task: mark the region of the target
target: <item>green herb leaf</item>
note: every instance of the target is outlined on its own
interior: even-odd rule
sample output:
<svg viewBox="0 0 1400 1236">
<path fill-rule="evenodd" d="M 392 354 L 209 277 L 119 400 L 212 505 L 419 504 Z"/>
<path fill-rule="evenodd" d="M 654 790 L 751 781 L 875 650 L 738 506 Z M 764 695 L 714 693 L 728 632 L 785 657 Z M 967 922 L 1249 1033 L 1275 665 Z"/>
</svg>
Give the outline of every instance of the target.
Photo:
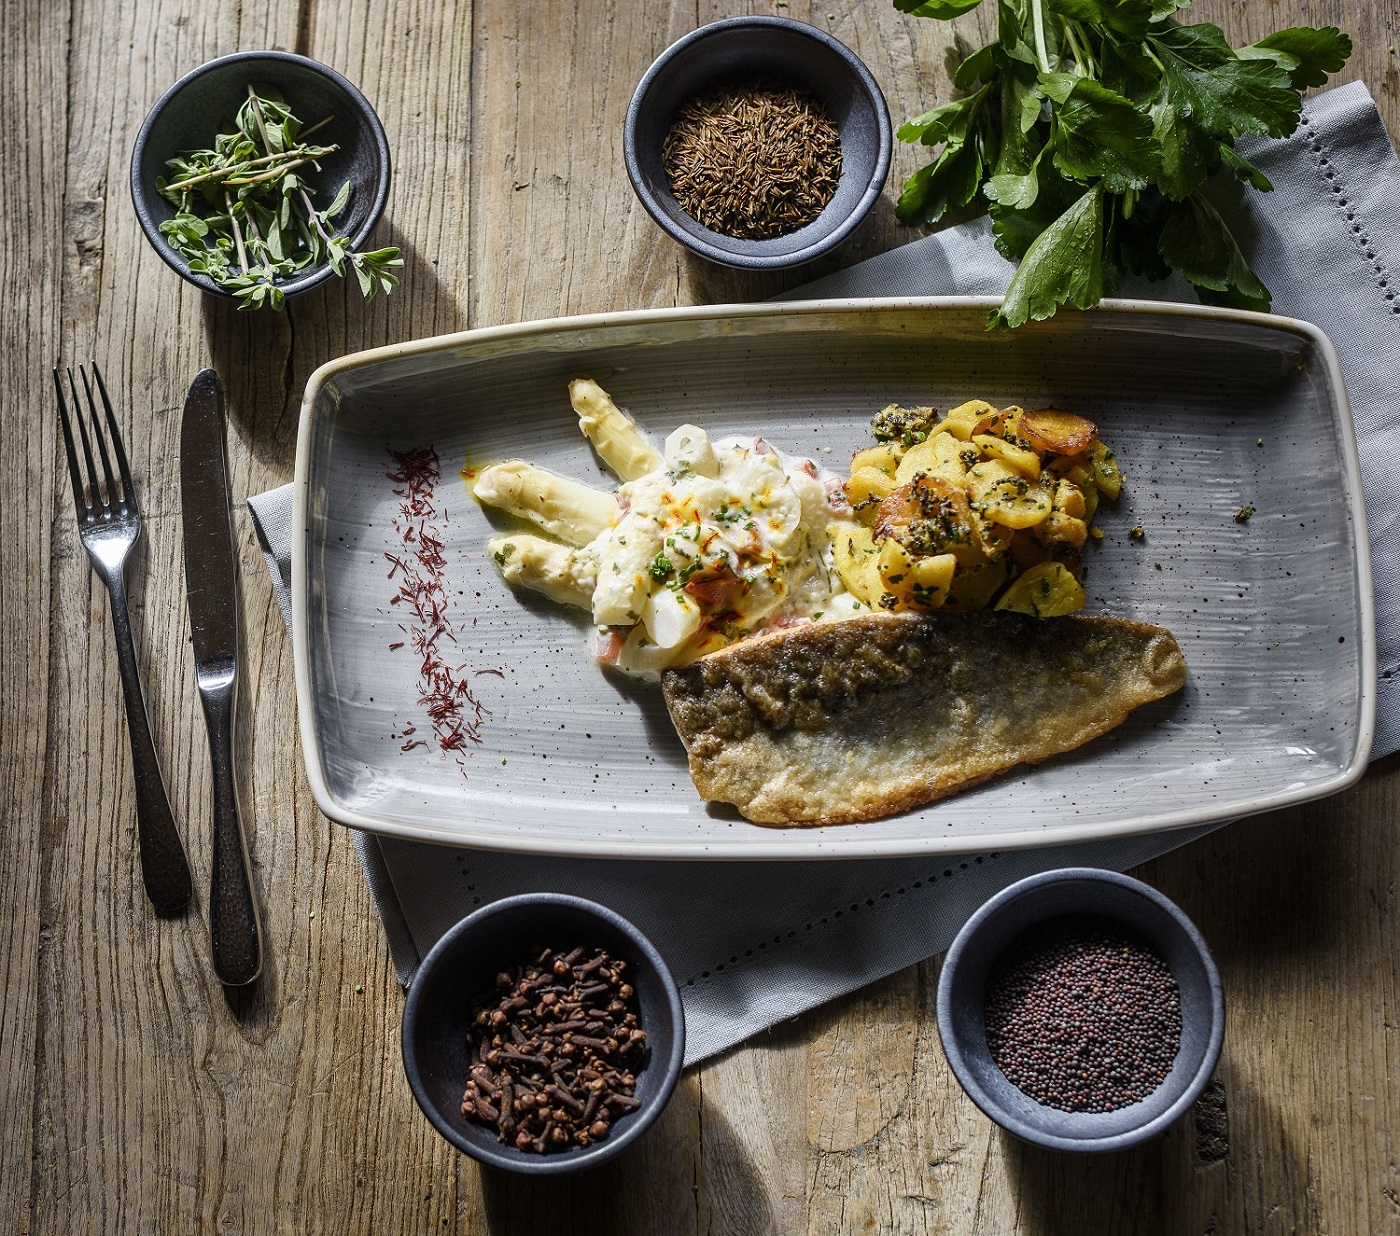
<svg viewBox="0 0 1400 1236">
<path fill-rule="evenodd" d="M 1228 226 L 1212 204 L 1198 192 L 1173 207 L 1161 234 L 1159 245 L 1163 259 L 1199 288 L 1215 295 L 1207 297 L 1214 303 L 1267 311 L 1271 302 L 1270 294 L 1249 266 Z"/>
<path fill-rule="evenodd" d="M 1278 31 L 1251 45 L 1238 49 L 1240 58 L 1269 58 L 1289 73 L 1292 87 L 1297 90 L 1324 85 L 1329 75 L 1341 69 L 1353 50 L 1351 39 L 1333 26 L 1322 28 L 1296 27 Z"/>
<path fill-rule="evenodd" d="M 1165 93 L 1151 109 L 1153 136 L 1160 153 L 1160 170 L 1158 184 L 1165 195 L 1174 200 L 1183 200 L 1205 181 L 1221 143 L 1201 131 L 1192 121 L 1189 115 L 1183 117 Z"/>
<path fill-rule="evenodd" d="M 1086 181 L 1101 176 L 1104 188 L 1115 194 L 1145 187 L 1160 170 L 1160 155 L 1153 143 L 1153 122 L 1135 108 L 1131 101 L 1094 81 L 1076 78 L 1057 111 L 1051 146 L 1055 164 L 1068 178 Z M 1063 75 L 1042 75 L 1042 86 L 1049 80 L 1051 89 L 1057 88 Z"/>
<path fill-rule="evenodd" d="M 893 0 L 898 11 L 919 17 L 926 17 L 941 20 L 951 20 L 977 7 L 983 0 Z"/>
<path fill-rule="evenodd" d="M 1263 192 L 1273 191 L 1273 185 L 1259 169 L 1241 155 L 1229 144 L 1221 143 L 1217 149 L 1222 163 L 1232 171 L 1241 180 L 1249 184 L 1257 190 Z"/>
<path fill-rule="evenodd" d="M 988 327 L 1000 329 L 1014 328 L 1031 319 L 1042 320 L 1053 315 L 1060 305 L 1070 301 L 1082 309 L 1098 303 L 1102 296 L 1103 219 L 1102 215 L 1103 189 L 1095 185 L 1040 235 L 1028 250 L 1010 284 L 1002 306 L 989 315 Z"/>
<path fill-rule="evenodd" d="M 1152 0 L 1047 0 L 1047 8 L 1073 20 L 1102 26 L 1124 35 L 1139 38 L 1145 34 L 1149 25 L 1156 19 Z"/>
<path fill-rule="evenodd" d="M 1230 140 L 1242 133 L 1265 134 L 1276 137 L 1288 136 L 1296 126 L 1302 102 L 1287 73 L 1270 60 L 1241 60 L 1228 44 L 1219 28 L 1209 24 L 1176 27 L 1148 37 L 1145 43 L 1161 61 L 1168 90 L 1175 106 L 1209 135 Z"/>
<path fill-rule="evenodd" d="M 935 162 L 921 169 L 907 182 L 896 205 L 896 216 L 907 222 L 917 220 L 931 224 L 939 222 L 951 207 L 967 205 L 976 194 L 982 177 L 983 165 L 976 142 L 955 143 L 949 142 Z"/>
</svg>

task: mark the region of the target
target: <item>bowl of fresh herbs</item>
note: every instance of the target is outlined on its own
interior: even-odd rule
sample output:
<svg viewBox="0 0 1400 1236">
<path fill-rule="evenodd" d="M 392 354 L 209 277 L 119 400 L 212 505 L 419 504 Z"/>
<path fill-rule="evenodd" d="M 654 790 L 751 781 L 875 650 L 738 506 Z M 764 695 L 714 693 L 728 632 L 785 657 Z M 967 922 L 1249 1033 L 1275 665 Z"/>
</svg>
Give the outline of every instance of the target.
<svg viewBox="0 0 1400 1236">
<path fill-rule="evenodd" d="M 402 262 L 397 247 L 371 249 L 365 244 L 383 212 L 390 186 L 390 155 L 383 127 L 370 104 L 356 87 L 334 70 L 307 58 L 283 51 L 240 52 L 205 63 L 179 80 L 157 101 L 139 130 L 131 162 L 131 195 L 143 230 L 160 257 L 185 279 L 207 292 L 236 299 L 239 309 L 282 308 L 285 298 L 303 293 L 335 277 L 353 277 L 366 299 L 395 285 Z"/>
<path fill-rule="evenodd" d="M 1209 183 L 1215 176 L 1232 176 L 1259 192 L 1273 187 L 1235 143 L 1242 136 L 1286 138 L 1299 124 L 1302 90 L 1321 85 L 1345 64 L 1353 44 L 1337 27 L 1283 29 L 1234 49 L 1218 26 L 1186 21 L 1190 0 L 986 0 L 997 38 L 962 58 L 952 81 L 958 96 L 904 123 L 897 136 L 935 151 L 930 162 L 906 181 L 896 211 L 903 222 L 937 225 L 962 208 L 984 206 L 990 213 L 998 250 L 1018 266 L 1002 305 L 990 314 L 988 328 L 1007 329 L 1052 316 L 1064 303 L 1086 309 L 1117 293 L 1128 274 L 1157 280 L 1179 271 L 1206 303 L 1266 312 L 1271 299 L 1219 208 Z M 952 20 L 979 7 L 985 0 L 893 0 L 896 8 L 917 17 Z"/>
</svg>

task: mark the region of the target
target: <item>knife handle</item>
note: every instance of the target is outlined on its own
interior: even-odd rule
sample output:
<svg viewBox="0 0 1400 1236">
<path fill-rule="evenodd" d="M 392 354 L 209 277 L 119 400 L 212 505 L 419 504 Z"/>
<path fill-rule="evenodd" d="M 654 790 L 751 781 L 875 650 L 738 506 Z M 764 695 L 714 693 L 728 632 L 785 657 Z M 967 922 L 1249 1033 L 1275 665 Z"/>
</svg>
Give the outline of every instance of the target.
<svg viewBox="0 0 1400 1236">
<path fill-rule="evenodd" d="M 258 908 L 253 889 L 246 841 L 241 822 L 233 755 L 233 675 L 229 673 L 227 685 L 200 691 L 209 733 L 213 779 L 213 839 L 210 912 L 211 944 L 215 973 L 226 986 L 243 986 L 256 980 L 262 967 L 262 947 Z"/>
</svg>

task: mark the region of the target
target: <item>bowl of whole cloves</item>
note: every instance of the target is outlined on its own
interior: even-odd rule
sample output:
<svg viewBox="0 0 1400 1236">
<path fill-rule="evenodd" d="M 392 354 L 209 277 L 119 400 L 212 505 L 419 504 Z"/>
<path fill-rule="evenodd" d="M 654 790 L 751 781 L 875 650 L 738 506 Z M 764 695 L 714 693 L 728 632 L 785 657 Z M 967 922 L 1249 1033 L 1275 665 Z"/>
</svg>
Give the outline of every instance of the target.
<svg viewBox="0 0 1400 1236">
<path fill-rule="evenodd" d="M 426 955 L 412 982 L 405 1007 L 401 1040 L 405 1071 L 415 1098 L 434 1127 L 455 1147 L 484 1164 L 526 1174 L 551 1175 L 580 1171 L 610 1160 L 641 1137 L 669 1101 L 684 1062 L 684 1024 L 678 989 L 661 955 L 635 926 L 603 905 L 565 894 L 531 893 L 490 903 L 453 926 Z"/>
</svg>

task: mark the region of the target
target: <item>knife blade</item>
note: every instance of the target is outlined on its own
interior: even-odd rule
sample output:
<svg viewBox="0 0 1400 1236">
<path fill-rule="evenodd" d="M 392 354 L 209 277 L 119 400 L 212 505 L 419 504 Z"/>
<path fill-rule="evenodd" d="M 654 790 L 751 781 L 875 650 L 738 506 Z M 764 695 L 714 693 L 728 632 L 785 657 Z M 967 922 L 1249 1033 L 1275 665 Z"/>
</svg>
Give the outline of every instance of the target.
<svg viewBox="0 0 1400 1236">
<path fill-rule="evenodd" d="M 197 684 L 209 735 L 213 793 L 213 836 L 210 909 L 211 944 L 215 973 L 226 986 L 240 986 L 256 980 L 262 965 L 261 931 L 241 816 L 234 749 L 238 667 L 239 594 L 227 474 L 222 393 L 214 370 L 204 369 L 197 375 L 187 395 L 182 419 L 180 463 L 186 584 Z"/>
</svg>

